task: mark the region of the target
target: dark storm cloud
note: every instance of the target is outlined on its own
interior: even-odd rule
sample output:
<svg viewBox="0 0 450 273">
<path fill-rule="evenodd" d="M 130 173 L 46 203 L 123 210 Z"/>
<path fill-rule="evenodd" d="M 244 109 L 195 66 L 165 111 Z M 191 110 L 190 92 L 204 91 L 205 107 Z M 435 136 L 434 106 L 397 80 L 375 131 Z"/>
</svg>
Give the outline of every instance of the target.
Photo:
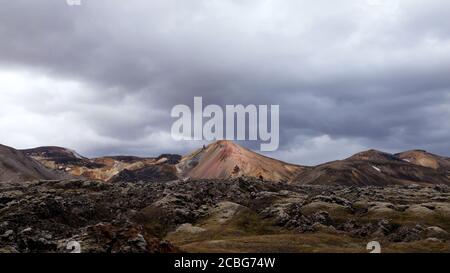
<svg viewBox="0 0 450 273">
<path fill-rule="evenodd" d="M 30 81 L 43 76 L 49 79 L 45 83 L 19 87 L 21 92 L 0 93 L 1 103 L 9 102 L 8 111 L 0 109 L 0 126 L 14 130 L 15 135 L 2 130 L 0 141 L 17 146 L 53 144 L 68 145 L 90 155 L 125 153 L 142 155 L 163 152 L 185 152 L 199 144 L 173 143 L 167 139 L 172 120 L 169 115 L 172 106 L 180 103 L 192 105 L 194 96 L 203 96 L 205 104 L 281 104 L 281 150 L 271 155 L 302 163 L 314 163 L 346 156 L 360 149 L 375 148 L 391 151 L 420 148 L 447 155 L 450 147 L 450 76 L 450 22 L 450 3 L 446 1 L 394 1 L 381 0 L 328 2 L 324 1 L 175 1 L 129 1 L 83 0 L 80 7 L 69 7 L 63 0 L 7 1 L 0 0 L 0 71 L 22 74 L 28 72 Z M 35 117 L 33 132 L 6 121 L 15 115 L 17 119 Z M 60 138 L 53 136 L 48 120 L 53 120 L 59 129 L 68 133 Z M 11 90 L 15 90 L 19 78 L 10 77 Z M 252 147 L 255 143 L 243 143 Z"/>
</svg>

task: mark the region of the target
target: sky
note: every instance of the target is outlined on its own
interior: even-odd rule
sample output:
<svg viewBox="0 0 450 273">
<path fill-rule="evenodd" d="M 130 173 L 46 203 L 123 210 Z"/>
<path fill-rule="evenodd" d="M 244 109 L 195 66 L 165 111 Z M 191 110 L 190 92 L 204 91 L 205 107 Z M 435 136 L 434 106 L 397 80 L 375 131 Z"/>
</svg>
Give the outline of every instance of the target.
<svg viewBox="0 0 450 273">
<path fill-rule="evenodd" d="M 421 149 L 450 157 L 450 15 L 450 0 L 344 0 L 340 1 L 266 0 L 126 0 L 81 0 L 81 6 L 68 6 L 65 0 L 0 0 L 0 143 L 17 148 L 53 145 L 71 148 L 86 156 L 115 155 L 119 154 L 153 156 L 163 153 L 185 154 L 205 143 L 194 141 L 175 142 L 169 133 L 174 119 L 169 116 L 173 106 L 179 104 L 193 105 L 193 96 L 202 96 L 205 104 L 255 104 L 280 105 L 280 149 L 265 154 L 293 163 L 311 165 L 344 158 L 358 152 L 372 148 L 392 153 L 412 149 Z M 239 143 L 253 149 L 260 146 L 253 142 Z"/>
</svg>

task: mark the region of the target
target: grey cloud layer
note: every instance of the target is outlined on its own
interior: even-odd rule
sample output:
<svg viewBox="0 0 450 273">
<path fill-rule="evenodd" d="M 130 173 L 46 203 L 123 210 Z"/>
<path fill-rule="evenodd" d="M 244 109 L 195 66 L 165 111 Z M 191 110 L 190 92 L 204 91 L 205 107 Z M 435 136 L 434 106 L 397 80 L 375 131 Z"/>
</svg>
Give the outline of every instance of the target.
<svg viewBox="0 0 450 273">
<path fill-rule="evenodd" d="M 51 141 L 75 146 L 90 155 L 117 153 L 157 154 L 165 149 L 187 151 L 193 144 L 173 144 L 168 140 L 163 144 L 157 138 L 169 132 L 171 120 L 169 116 L 170 108 L 177 103 L 192 104 L 194 95 L 204 96 L 204 103 L 281 104 L 281 150 L 272 155 L 300 163 L 314 163 L 346 156 L 359 149 L 375 148 L 393 151 L 415 148 L 422 148 L 449 156 L 450 140 L 450 38 L 450 3 L 444 0 L 420 1 L 416 0 L 342 1 L 338 3 L 327 1 L 184 1 L 178 0 L 154 1 L 84 0 L 81 7 L 68 7 L 63 0 L 23 1 L 1 1 L 0 18 L 0 71 L 29 71 L 37 75 L 45 75 L 55 81 L 73 81 L 81 83 L 84 91 L 63 91 L 47 95 L 58 96 L 38 105 L 31 98 L 38 93 L 45 94 L 44 88 L 23 93 L 21 99 L 28 116 L 69 115 L 71 124 L 57 126 L 85 129 L 91 133 L 89 137 L 66 136 L 63 140 L 41 136 L 14 138 L 2 129 L 0 141 L 13 141 L 15 145 L 24 146 Z M 0 112 L 5 116 L 14 117 L 14 112 Z M 43 124 L 34 130 L 46 131 Z M 21 129 L 22 134 L 33 134 Z"/>
</svg>

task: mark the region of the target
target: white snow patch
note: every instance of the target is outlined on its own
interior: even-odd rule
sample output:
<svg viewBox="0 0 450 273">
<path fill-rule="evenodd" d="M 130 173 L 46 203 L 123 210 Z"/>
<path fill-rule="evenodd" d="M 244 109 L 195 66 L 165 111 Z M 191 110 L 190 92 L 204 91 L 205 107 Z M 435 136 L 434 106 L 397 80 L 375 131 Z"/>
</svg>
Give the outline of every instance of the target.
<svg viewBox="0 0 450 273">
<path fill-rule="evenodd" d="M 68 149 L 77 159 L 82 159 L 84 158 L 80 155 L 74 150 Z"/>
<path fill-rule="evenodd" d="M 372 168 L 381 173 L 381 169 L 377 168 L 379 167 L 372 166 Z"/>
</svg>

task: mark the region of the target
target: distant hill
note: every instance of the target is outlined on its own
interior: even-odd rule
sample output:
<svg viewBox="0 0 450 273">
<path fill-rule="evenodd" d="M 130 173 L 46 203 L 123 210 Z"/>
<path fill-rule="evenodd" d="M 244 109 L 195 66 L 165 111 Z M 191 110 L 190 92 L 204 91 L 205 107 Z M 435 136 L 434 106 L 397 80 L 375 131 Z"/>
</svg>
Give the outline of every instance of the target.
<svg viewBox="0 0 450 273">
<path fill-rule="evenodd" d="M 325 184 L 356 185 L 360 186 L 367 185 L 377 185 L 381 186 L 393 184 L 404 184 L 413 183 L 420 184 L 424 183 L 439 184 L 450 184 L 450 169 L 443 164 L 441 168 L 430 168 L 427 161 L 419 161 L 426 164 L 416 164 L 411 161 L 405 160 L 402 156 L 390 154 L 374 150 L 368 150 L 354 155 L 344 160 L 335 161 L 323 164 L 312 168 L 298 175 L 295 179 L 295 183 L 306 184 Z M 433 166 L 439 165 L 433 161 Z"/>
<path fill-rule="evenodd" d="M 422 150 L 411 150 L 413 151 L 408 151 L 396 154 L 396 156 L 403 160 L 407 162 L 425 167 L 431 168 L 437 170 L 446 171 L 450 171 L 450 158 L 444 157 L 438 155 L 432 154 Z"/>
<path fill-rule="evenodd" d="M 29 180 L 50 179 L 57 179 L 61 178 L 61 175 L 48 169 L 37 161 L 31 158 L 22 152 L 7 146 L 0 145 L 0 183 L 9 182 L 25 181 Z"/>
<path fill-rule="evenodd" d="M 24 153 L 37 160 L 49 168 L 63 171 L 71 175 L 84 177 L 89 179 L 114 182 L 117 181 L 134 182 L 141 181 L 154 181 L 155 179 L 166 180 L 177 179 L 176 169 L 173 165 L 179 162 L 182 157 L 178 155 L 164 154 L 156 158 L 145 158 L 133 156 L 111 156 L 95 158 L 90 159 L 82 156 L 73 150 L 61 147 L 48 146 L 46 147 L 40 147 L 32 149 L 23 150 Z"/>
</svg>

